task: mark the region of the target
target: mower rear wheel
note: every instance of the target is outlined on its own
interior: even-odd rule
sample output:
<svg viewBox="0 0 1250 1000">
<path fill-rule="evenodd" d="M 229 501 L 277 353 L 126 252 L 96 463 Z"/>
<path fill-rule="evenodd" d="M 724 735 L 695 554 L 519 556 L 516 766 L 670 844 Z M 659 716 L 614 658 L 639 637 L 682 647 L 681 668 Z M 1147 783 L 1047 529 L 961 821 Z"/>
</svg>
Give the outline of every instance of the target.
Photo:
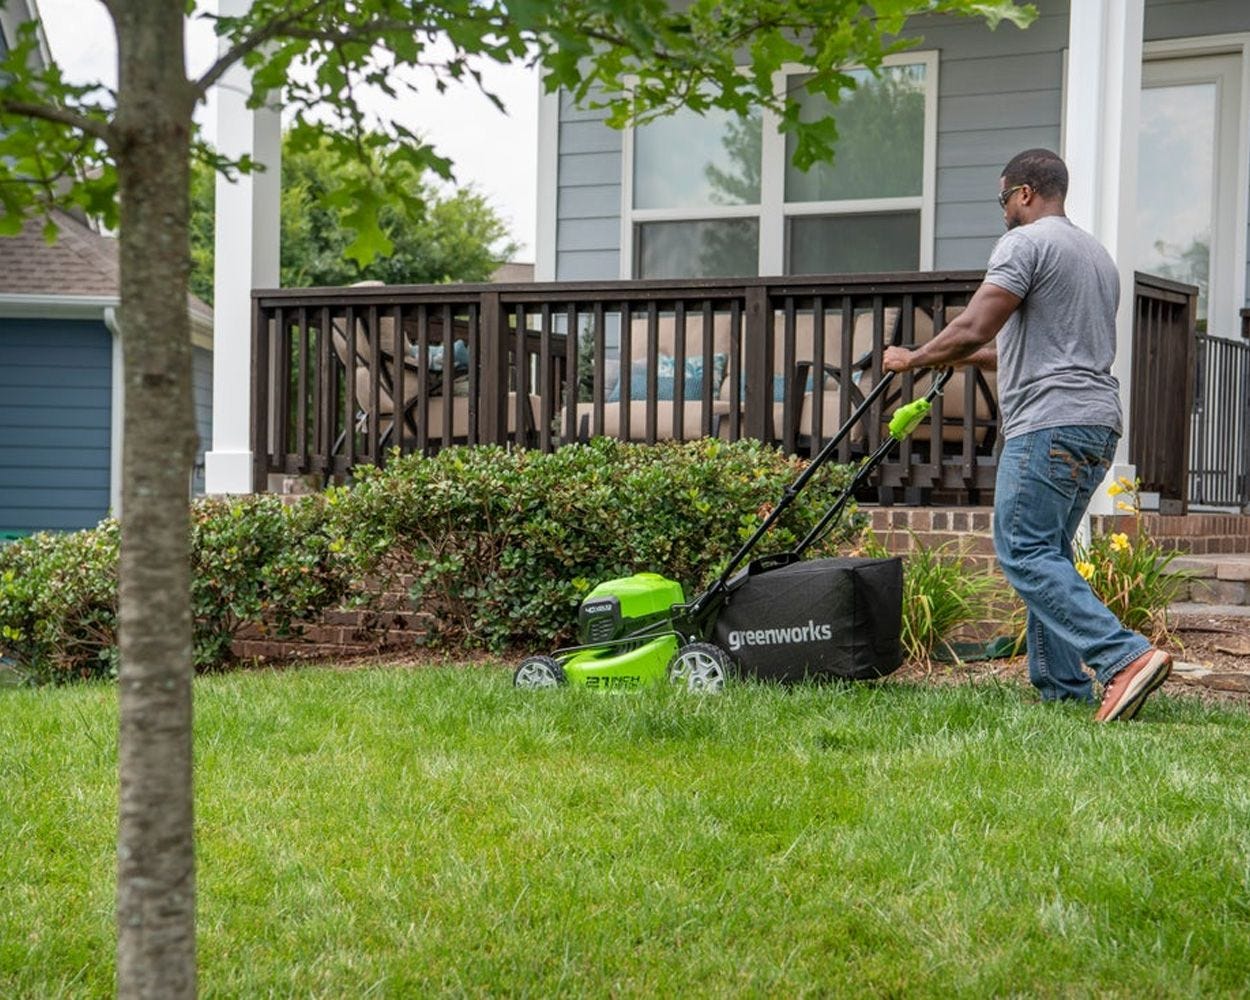
<svg viewBox="0 0 1250 1000">
<path fill-rule="evenodd" d="M 535 689 L 561 686 L 567 683 L 563 669 L 554 657 L 538 655 L 526 658 L 518 665 L 513 678 L 515 687 Z"/>
<path fill-rule="evenodd" d="M 668 664 L 668 676 L 671 683 L 684 685 L 688 691 L 716 693 L 722 690 L 732 671 L 732 660 L 726 652 L 716 645 L 705 642 L 693 642 L 680 647 Z"/>
</svg>

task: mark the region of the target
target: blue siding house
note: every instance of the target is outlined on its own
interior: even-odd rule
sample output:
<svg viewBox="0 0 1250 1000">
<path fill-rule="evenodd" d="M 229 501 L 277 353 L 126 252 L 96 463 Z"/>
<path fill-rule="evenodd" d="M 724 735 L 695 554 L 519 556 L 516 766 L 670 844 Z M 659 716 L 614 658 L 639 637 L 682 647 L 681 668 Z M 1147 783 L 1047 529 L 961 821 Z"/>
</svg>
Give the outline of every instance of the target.
<svg viewBox="0 0 1250 1000">
<path fill-rule="evenodd" d="M 0 537 L 46 530 L 72 530 L 90 527 L 118 507 L 120 492 L 122 392 L 121 353 L 116 316 L 118 301 L 117 241 L 95 231 L 85 220 L 56 212 L 60 235 L 52 246 L 41 237 L 42 222 L 29 224 L 17 237 L 0 237 Z M 192 489 L 203 492 L 203 452 L 211 440 L 212 382 L 212 310 L 194 297 L 187 303 L 193 331 L 196 420 L 200 438 Z M 0 54 L 6 51 L 19 23 L 34 16 L 31 6 L 21 1 L 0 5 Z"/>
<path fill-rule="evenodd" d="M 116 242 L 69 215 L 57 214 L 60 236 L 52 246 L 43 241 L 40 224 L 29 225 L 20 236 L 0 238 L 0 534 L 88 528 L 119 506 L 120 486 L 122 388 L 121 353 L 116 315 L 118 303 Z M 203 449 L 211 439 L 211 372 L 212 312 L 201 301 L 188 302 L 193 332 L 196 417 L 201 440 L 192 488 L 203 491 Z"/>
</svg>

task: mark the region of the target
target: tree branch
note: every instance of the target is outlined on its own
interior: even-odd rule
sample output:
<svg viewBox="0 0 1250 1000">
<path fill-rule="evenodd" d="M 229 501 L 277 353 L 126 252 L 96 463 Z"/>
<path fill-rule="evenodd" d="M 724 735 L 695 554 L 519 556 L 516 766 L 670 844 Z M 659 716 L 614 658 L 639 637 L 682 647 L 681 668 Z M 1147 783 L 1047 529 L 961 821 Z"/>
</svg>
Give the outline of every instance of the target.
<svg viewBox="0 0 1250 1000">
<path fill-rule="evenodd" d="M 115 133 L 111 126 L 106 122 L 88 117 L 72 110 L 51 105 L 4 99 L 0 99 L 0 113 L 39 119 L 73 128 L 95 137 L 112 146 L 115 140 Z"/>
<path fill-rule="evenodd" d="M 398 31 L 409 32 L 413 34 L 439 32 L 444 30 L 443 26 L 389 19 L 374 19 L 353 28 L 331 28 L 299 27 L 299 22 L 329 0 L 318 0 L 313 4 L 286 17 L 276 19 L 236 45 L 222 56 L 194 85 L 195 94 L 200 97 L 237 61 L 266 42 L 279 36 L 307 41 L 319 41 L 339 45 L 355 41 L 376 42 L 381 34 Z M 473 17 L 474 21 L 488 22 L 489 18 Z"/>
<path fill-rule="evenodd" d="M 252 35 L 241 40 L 219 58 L 193 85 L 193 93 L 197 100 L 203 97 L 209 88 L 214 84 L 237 62 L 250 52 L 282 34 L 298 21 L 326 4 L 329 0 L 316 0 L 308 6 L 291 12 L 288 16 L 277 18 L 262 27 Z"/>
</svg>

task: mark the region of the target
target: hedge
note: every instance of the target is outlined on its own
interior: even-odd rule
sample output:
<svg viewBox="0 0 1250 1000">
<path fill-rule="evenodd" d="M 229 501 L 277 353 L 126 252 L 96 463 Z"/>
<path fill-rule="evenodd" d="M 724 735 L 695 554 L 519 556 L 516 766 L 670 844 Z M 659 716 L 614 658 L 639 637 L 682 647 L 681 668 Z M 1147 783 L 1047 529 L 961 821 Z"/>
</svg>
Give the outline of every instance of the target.
<svg viewBox="0 0 1250 1000">
<path fill-rule="evenodd" d="M 395 455 L 385 468 L 362 467 L 354 483 L 288 504 L 271 495 L 200 501 L 191 510 L 195 667 L 209 670 L 229 662 L 232 637 L 246 624 L 263 622 L 277 635 L 294 634 L 327 609 L 349 603 L 367 606 L 380 593 L 404 583 L 415 606 L 434 613 L 436 643 L 460 649 L 551 646 L 571 637 L 577 603 L 598 581 L 648 569 L 682 581 L 689 596 L 710 581 L 802 470 L 802 462 L 756 442 L 637 445 L 599 439 L 548 454 L 484 447 L 447 449 L 432 458 Z M 107 520 L 94 530 L 62 535 L 37 535 L 0 547 L 0 653 L 35 681 L 115 676 L 118 525 Z M 786 548 L 811 527 L 846 482 L 849 470 L 832 466 L 806 489 L 760 552 Z M 822 545 L 830 550 L 860 526 L 853 516 Z"/>
<path fill-rule="evenodd" d="M 410 597 L 436 615 L 442 641 L 469 647 L 548 646 L 571 637 L 579 601 L 598 582 L 647 569 L 682 582 L 689 596 L 710 581 L 802 470 L 803 462 L 754 441 L 635 445 L 599 437 L 586 446 L 565 447 L 549 454 L 484 447 L 443 451 L 432 459 L 405 456 L 380 469 L 361 470 L 356 484 L 327 498 L 353 564 L 383 578 L 411 578 Z M 769 540 L 772 549 L 785 549 L 815 523 L 850 475 L 846 468 L 832 467 L 805 490 Z M 830 536 L 829 548 L 846 536 L 844 531 Z"/>
</svg>

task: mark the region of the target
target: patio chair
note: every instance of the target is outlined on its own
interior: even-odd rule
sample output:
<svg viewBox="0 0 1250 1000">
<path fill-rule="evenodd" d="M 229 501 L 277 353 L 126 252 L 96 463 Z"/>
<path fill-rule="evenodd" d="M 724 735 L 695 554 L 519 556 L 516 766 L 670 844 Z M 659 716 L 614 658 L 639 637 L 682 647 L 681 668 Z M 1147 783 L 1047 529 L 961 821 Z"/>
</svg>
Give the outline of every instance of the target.
<svg viewBox="0 0 1250 1000">
<path fill-rule="evenodd" d="M 810 311 L 795 315 L 795 370 L 791 385 L 795 443 L 798 450 L 811 451 L 818 447 L 816 432 L 821 440 L 831 437 L 855 408 L 862 402 L 871 382 L 871 364 L 874 345 L 874 317 L 872 311 L 860 310 L 854 316 L 851 338 L 850 398 L 843 414 L 842 395 L 842 313 L 838 311 L 825 312 L 823 319 L 824 354 L 819 429 L 816 425 L 815 356 L 815 316 Z M 896 307 L 888 307 L 882 313 L 885 343 L 892 343 L 901 311 Z M 849 439 L 853 451 L 861 451 L 867 442 L 866 425 L 861 421 L 850 430 Z M 783 319 L 778 317 L 774 351 L 776 369 L 780 371 L 784 364 Z M 774 392 L 774 427 L 779 427 L 783 418 L 782 398 Z"/>
<path fill-rule="evenodd" d="M 996 372 L 980 370 L 974 367 L 957 368 L 942 394 L 942 441 L 946 444 L 959 444 L 963 439 L 965 418 L 968 411 L 968 381 L 972 383 L 972 423 L 978 452 L 987 454 L 993 451 L 998 431 L 998 413 Z M 937 332 L 932 315 L 923 309 L 917 309 L 914 324 L 914 339 L 917 347 L 933 339 Z M 912 434 L 916 441 L 928 441 L 932 434 L 931 421 L 926 421 Z M 963 307 L 956 306 L 945 309 L 945 322 L 950 322 L 963 311 Z"/>
<path fill-rule="evenodd" d="M 374 372 L 378 381 L 377 417 L 380 447 L 396 438 L 396 395 L 402 399 L 401 415 L 405 440 L 418 441 L 424 424 L 426 442 L 449 444 L 465 443 L 469 440 L 468 355 L 463 339 L 455 338 L 455 325 L 445 333 L 441 317 L 431 317 L 428 327 L 432 343 L 425 363 L 406 353 L 399 363 L 394 354 L 394 317 L 379 316 L 379 357 L 374 359 L 364 318 L 358 316 L 355 343 L 355 396 L 357 407 L 355 430 L 363 433 L 370 425 Z M 338 316 L 331 323 L 331 340 L 336 356 L 346 371 L 352 371 L 344 320 Z M 534 429 L 533 416 L 537 398 L 531 395 L 522 415 L 522 435 L 531 435 Z M 517 434 L 516 393 L 508 393 L 508 434 Z M 333 453 L 337 454 L 345 441 L 346 430 L 336 440 Z M 421 413 L 421 384 L 425 384 L 425 413 Z M 396 394 L 396 385 L 402 381 L 401 392 Z M 451 350 L 447 351 L 447 337 L 451 342 Z"/>
</svg>

